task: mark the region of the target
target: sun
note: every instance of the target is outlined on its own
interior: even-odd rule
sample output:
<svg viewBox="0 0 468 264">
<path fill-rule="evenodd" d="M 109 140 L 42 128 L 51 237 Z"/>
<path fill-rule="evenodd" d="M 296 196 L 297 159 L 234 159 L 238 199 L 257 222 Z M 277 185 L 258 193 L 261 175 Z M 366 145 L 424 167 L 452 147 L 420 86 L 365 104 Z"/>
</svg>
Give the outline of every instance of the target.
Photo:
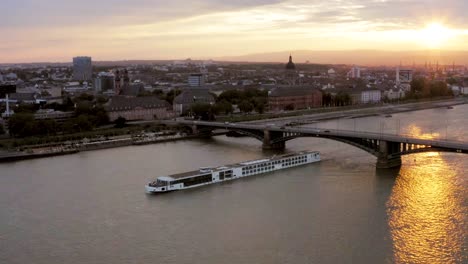
<svg viewBox="0 0 468 264">
<path fill-rule="evenodd" d="M 433 49 L 439 48 L 450 39 L 450 38 L 454 36 L 454 31 L 450 29 L 439 23 L 432 23 L 428 25 L 423 29 L 419 31 L 419 38 L 423 45 L 427 46 L 429 48 L 435 48 Z"/>
</svg>

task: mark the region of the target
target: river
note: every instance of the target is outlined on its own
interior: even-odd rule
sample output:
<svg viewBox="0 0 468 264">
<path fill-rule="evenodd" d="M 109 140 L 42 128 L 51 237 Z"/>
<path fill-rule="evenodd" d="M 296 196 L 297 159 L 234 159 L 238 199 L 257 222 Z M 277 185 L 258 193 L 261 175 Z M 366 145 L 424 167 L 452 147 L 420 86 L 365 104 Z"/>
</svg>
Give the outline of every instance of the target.
<svg viewBox="0 0 468 264">
<path fill-rule="evenodd" d="M 149 195 L 144 192 L 144 185 L 157 176 L 186 171 L 203 166 L 220 165 L 270 156 L 271 152 L 262 151 L 260 142 L 250 138 L 228 138 L 220 136 L 210 139 L 190 140 L 142 146 L 134 146 L 80 153 L 72 155 L 0 164 L 0 263 L 34 263 L 38 264 L 69 263 L 250 263 L 466 263 L 468 259 L 468 160 L 465 154 L 439 153 L 426 153 L 404 156 L 402 168 L 395 170 L 375 170 L 376 158 L 361 150 L 338 142 L 316 138 L 300 138 L 287 142 L 286 151 L 317 150 L 321 152 L 322 162 L 201 188 L 159 195 Z M 468 141 L 468 104 L 449 109 L 443 108 L 395 114 L 391 117 L 373 117 L 333 120 L 312 125 L 323 128 L 406 134 L 427 138 L 437 138 Z"/>
</svg>

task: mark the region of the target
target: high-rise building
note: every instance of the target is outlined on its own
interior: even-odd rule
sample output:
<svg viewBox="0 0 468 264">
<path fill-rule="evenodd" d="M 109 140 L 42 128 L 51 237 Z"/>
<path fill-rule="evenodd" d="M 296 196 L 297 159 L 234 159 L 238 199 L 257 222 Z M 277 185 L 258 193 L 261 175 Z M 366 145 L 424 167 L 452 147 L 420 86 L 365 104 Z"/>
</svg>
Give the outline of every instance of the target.
<svg viewBox="0 0 468 264">
<path fill-rule="evenodd" d="M 113 73 L 107 72 L 103 72 L 99 73 L 95 81 L 95 86 L 96 92 L 108 92 L 112 91 L 113 92 L 115 88 L 115 77 Z"/>
<path fill-rule="evenodd" d="M 361 78 L 361 75 L 360 68 L 356 66 L 353 66 L 349 72 L 348 72 L 347 76 L 350 78 L 356 79 L 357 78 Z"/>
<path fill-rule="evenodd" d="M 190 74 L 188 77 L 188 82 L 189 86 L 194 87 L 199 87 L 204 86 L 204 75 L 200 73 L 193 73 L 195 74 Z"/>
<path fill-rule="evenodd" d="M 91 57 L 74 57 L 73 60 L 73 79 L 77 81 L 87 81 L 92 80 L 92 62 Z"/>
</svg>

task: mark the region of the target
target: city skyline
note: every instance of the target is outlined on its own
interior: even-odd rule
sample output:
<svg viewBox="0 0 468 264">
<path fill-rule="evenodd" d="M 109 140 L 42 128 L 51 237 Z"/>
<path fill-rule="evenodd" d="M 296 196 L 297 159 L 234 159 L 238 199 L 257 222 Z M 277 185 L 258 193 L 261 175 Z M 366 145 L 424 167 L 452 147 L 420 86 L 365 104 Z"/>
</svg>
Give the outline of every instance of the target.
<svg viewBox="0 0 468 264">
<path fill-rule="evenodd" d="M 434 50 L 466 51 L 468 40 L 468 19 L 463 13 L 468 7 L 466 1 L 396 1 L 330 1 L 326 2 L 294 0 L 286 1 L 275 0 L 239 1 L 232 3 L 221 1 L 205 0 L 194 3 L 183 0 L 167 2 L 143 0 L 115 3 L 108 1 L 93 2 L 85 0 L 73 4 L 55 0 L 43 1 L 39 4 L 30 0 L 4 3 L 5 10 L 11 10 L 1 18 L 0 35 L 7 36 L 0 45 L 0 63 L 14 63 L 56 61 L 65 62 L 78 55 L 87 55 L 99 60 L 180 59 L 186 58 L 205 59 L 292 50 L 340 51 L 345 50 L 415 51 Z"/>
</svg>

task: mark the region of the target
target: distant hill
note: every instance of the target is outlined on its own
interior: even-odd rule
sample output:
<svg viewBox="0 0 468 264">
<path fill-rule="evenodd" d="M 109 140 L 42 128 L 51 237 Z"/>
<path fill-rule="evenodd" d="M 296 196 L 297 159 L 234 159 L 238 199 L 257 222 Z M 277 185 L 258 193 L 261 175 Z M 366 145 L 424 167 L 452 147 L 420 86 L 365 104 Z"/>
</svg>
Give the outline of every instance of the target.
<svg viewBox="0 0 468 264">
<path fill-rule="evenodd" d="M 439 65 L 451 65 L 454 61 L 456 65 L 468 65 L 468 51 L 443 51 L 439 50 L 419 51 L 390 51 L 368 50 L 329 51 L 295 50 L 297 51 L 288 51 L 250 54 L 241 56 L 232 56 L 216 58 L 217 61 L 234 61 L 257 62 L 287 62 L 290 53 L 293 57 L 293 61 L 297 63 L 303 63 L 307 61 L 311 63 L 326 64 L 351 64 L 377 66 L 380 65 L 399 65 L 401 61 L 403 65 L 412 65 L 413 63 L 420 65 L 431 62 L 432 64 L 439 63 Z"/>
</svg>

